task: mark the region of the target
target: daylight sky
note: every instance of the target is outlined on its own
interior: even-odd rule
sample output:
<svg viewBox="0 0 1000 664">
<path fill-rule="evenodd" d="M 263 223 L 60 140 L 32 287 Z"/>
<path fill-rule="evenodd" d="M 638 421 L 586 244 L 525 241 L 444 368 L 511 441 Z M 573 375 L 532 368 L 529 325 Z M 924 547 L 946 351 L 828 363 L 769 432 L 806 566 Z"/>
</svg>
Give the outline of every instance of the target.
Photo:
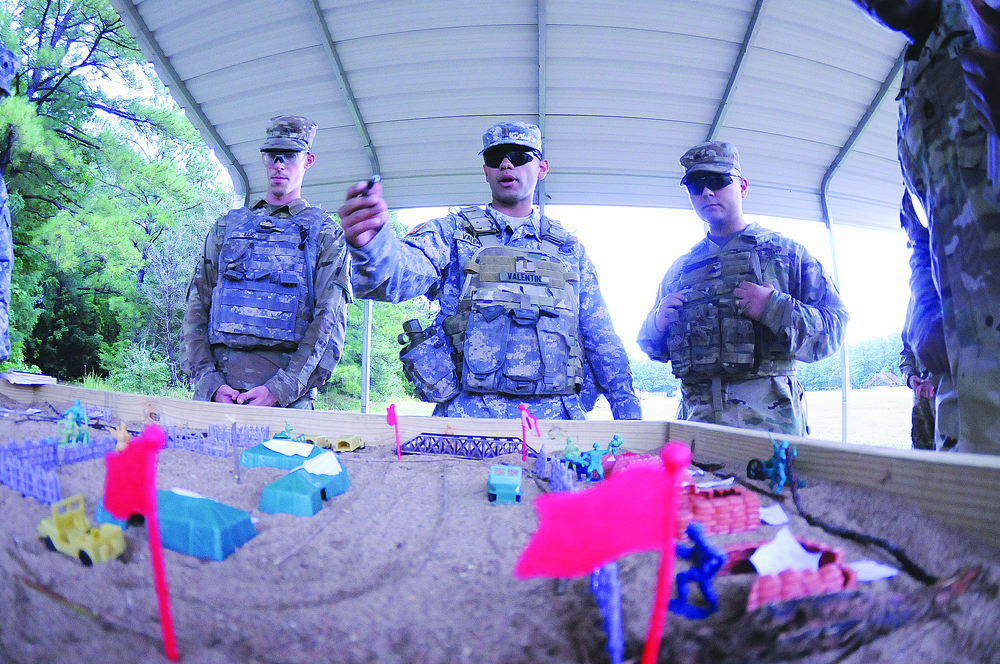
<svg viewBox="0 0 1000 664">
<path fill-rule="evenodd" d="M 635 341 L 644 318 L 653 304 L 657 287 L 665 271 L 675 259 L 690 249 L 705 233 L 704 226 L 692 210 L 678 210 L 548 205 L 545 214 L 560 221 L 581 240 L 596 267 L 603 292 L 617 330 L 630 354 L 642 356 Z M 904 234 L 834 225 L 834 236 L 839 266 L 840 290 L 851 317 L 847 332 L 847 344 L 900 332 L 908 299 L 909 255 Z M 798 241 L 820 260 L 829 273 L 833 273 L 829 236 L 825 226 L 819 222 L 796 221 L 747 215 L 749 219 Z M 445 208 L 397 209 L 398 219 L 410 228 L 427 220 L 447 214 Z"/>
</svg>

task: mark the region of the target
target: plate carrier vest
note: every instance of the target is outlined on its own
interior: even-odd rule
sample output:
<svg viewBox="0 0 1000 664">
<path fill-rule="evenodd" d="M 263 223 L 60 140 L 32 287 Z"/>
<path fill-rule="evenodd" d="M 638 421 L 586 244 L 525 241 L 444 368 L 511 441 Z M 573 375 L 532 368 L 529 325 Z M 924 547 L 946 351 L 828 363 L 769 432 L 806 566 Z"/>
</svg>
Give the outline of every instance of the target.
<svg viewBox="0 0 1000 664">
<path fill-rule="evenodd" d="M 741 235 L 732 240 L 729 246 L 718 253 L 704 258 L 691 258 L 684 264 L 669 290 L 686 295 L 687 301 L 678 311 L 678 319 L 668 326 L 667 345 L 674 374 L 680 379 L 691 381 L 708 380 L 717 377 L 733 380 L 742 380 L 767 376 L 794 374 L 796 369 L 793 357 L 768 353 L 773 335 L 765 326 L 741 314 L 736 306 L 733 290 L 742 282 L 762 283 L 761 255 L 757 246 L 760 239 Z"/>
<path fill-rule="evenodd" d="M 515 396 L 552 396 L 578 393 L 583 384 L 583 353 L 579 332 L 579 275 L 570 271 L 558 257 L 559 248 L 572 240 L 570 235 L 545 217 L 540 218 L 542 250 L 529 250 L 501 245 L 500 225 L 486 212 L 477 206 L 460 209 L 464 229 L 483 245 L 464 266 L 466 277 L 456 314 L 445 319 L 442 325 L 456 351 L 453 358 L 460 369 L 462 384 L 467 391 L 477 393 L 496 393 Z"/>
<path fill-rule="evenodd" d="M 212 296 L 209 326 L 209 341 L 213 344 L 223 344 L 232 348 L 279 347 L 284 350 L 294 350 L 311 322 L 314 303 L 313 278 L 318 230 L 327 213 L 318 208 L 309 208 L 292 217 L 264 216 L 245 207 L 228 214 L 225 235 L 218 259 L 219 275 Z"/>
</svg>

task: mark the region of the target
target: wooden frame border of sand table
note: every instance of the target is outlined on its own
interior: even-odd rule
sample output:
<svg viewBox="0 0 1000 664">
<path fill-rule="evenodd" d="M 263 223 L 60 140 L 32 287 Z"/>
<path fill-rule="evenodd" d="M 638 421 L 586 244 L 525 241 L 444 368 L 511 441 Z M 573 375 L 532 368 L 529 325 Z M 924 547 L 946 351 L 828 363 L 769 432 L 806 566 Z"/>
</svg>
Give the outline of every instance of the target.
<svg viewBox="0 0 1000 664">
<path fill-rule="evenodd" d="M 931 515 L 964 528 L 994 544 L 1000 545 L 1000 457 L 879 447 L 795 437 L 781 436 L 797 449 L 796 468 L 801 475 L 892 493 L 910 500 Z M 367 445 L 395 445 L 395 435 L 384 414 L 297 410 L 214 403 L 102 391 L 60 384 L 16 385 L 0 379 L 0 393 L 19 404 L 41 406 L 48 402 L 58 409 L 68 407 L 78 397 L 82 404 L 110 408 L 113 419 L 121 419 L 134 429 L 150 422 L 206 431 L 208 424 L 268 425 L 276 433 L 290 423 L 295 433 L 335 436 L 359 434 Z M 543 437 L 555 434 L 571 437 L 584 450 L 595 441 L 605 444 L 617 433 L 624 441 L 623 450 L 651 454 L 669 439 L 683 442 L 691 448 L 695 461 L 725 461 L 727 470 L 742 475 L 750 458 L 769 459 L 773 450 L 767 433 L 713 425 L 673 421 L 561 421 L 538 421 Z M 521 437 L 521 421 L 401 416 L 397 418 L 402 443 L 421 433 Z"/>
</svg>

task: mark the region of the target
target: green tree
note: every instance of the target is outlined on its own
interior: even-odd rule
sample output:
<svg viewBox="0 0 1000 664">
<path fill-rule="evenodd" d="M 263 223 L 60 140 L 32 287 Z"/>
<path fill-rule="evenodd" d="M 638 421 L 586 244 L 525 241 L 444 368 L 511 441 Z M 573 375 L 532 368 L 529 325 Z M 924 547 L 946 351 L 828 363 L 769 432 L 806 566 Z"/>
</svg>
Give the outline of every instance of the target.
<svg viewBox="0 0 1000 664">
<path fill-rule="evenodd" d="M 421 319 L 422 328 L 435 318 L 436 306 L 423 297 L 402 303 L 373 302 L 371 354 L 371 379 L 370 396 L 372 400 L 385 401 L 397 395 L 412 394 L 412 389 L 402 372 L 402 365 L 397 356 L 401 347 L 397 339 L 404 321 L 416 318 Z M 347 331 L 342 359 L 323 392 L 328 404 L 340 410 L 359 410 L 360 405 L 362 370 L 362 342 L 365 300 L 358 299 L 349 306 Z M 390 212 L 390 220 L 397 235 L 402 236 L 406 231 L 405 226 L 396 219 L 394 212 Z"/>
<path fill-rule="evenodd" d="M 159 278 L 154 289 L 142 289 L 153 260 L 193 266 L 188 253 L 164 256 L 184 243 L 163 243 L 169 230 L 179 225 L 199 227 L 223 210 L 227 195 L 217 183 L 218 171 L 200 137 L 157 80 L 108 0 L 0 0 L 0 35 L 20 55 L 21 71 L 15 79 L 12 97 L 0 105 L 0 162 L 12 193 L 15 258 L 11 324 L 14 358 L 28 336 L 36 337 L 28 345 L 35 350 L 59 346 L 59 339 L 47 337 L 72 323 L 53 321 L 51 311 L 43 324 L 39 306 L 51 298 L 50 276 L 76 289 L 102 319 L 97 325 L 100 361 L 90 368 L 101 373 L 121 363 L 120 353 L 132 343 L 154 338 L 154 350 L 172 360 L 177 338 L 156 314 L 167 282 Z M 176 313 L 175 298 L 167 297 L 167 308 Z"/>
</svg>

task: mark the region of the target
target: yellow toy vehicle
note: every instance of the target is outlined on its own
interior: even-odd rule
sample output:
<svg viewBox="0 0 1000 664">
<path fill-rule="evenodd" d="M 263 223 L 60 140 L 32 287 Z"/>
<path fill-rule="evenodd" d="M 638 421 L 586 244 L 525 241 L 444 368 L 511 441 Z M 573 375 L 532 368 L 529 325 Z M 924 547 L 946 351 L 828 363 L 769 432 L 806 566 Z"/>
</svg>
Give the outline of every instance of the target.
<svg viewBox="0 0 1000 664">
<path fill-rule="evenodd" d="M 95 562 L 103 562 L 116 558 L 125 551 L 125 540 L 121 527 L 111 524 L 103 524 L 98 528 L 92 528 L 84 513 L 84 499 L 81 493 L 60 501 L 52 505 L 52 516 L 44 518 L 37 527 L 37 533 L 49 550 L 56 551 L 78 558 L 84 566 L 90 566 Z"/>
</svg>

